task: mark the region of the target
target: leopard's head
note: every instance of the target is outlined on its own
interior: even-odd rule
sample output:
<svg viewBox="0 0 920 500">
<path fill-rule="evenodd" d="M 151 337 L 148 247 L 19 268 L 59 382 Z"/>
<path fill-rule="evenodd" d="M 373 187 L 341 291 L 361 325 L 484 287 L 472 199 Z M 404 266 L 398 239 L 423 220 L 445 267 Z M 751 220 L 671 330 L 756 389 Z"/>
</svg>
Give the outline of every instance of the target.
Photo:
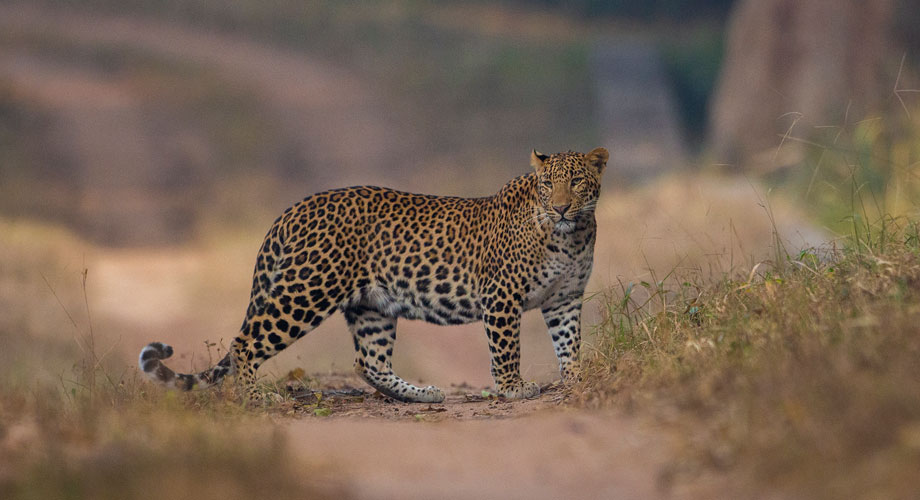
<svg viewBox="0 0 920 500">
<path fill-rule="evenodd" d="M 545 155 L 533 150 L 531 157 L 531 164 L 536 172 L 536 188 L 539 205 L 538 210 L 538 223 L 552 222 L 555 230 L 564 233 L 574 231 L 578 218 L 592 216 L 599 194 L 601 177 L 609 156 L 608 150 L 602 148 L 597 148 L 586 154 L 571 151 L 549 155 Z"/>
</svg>

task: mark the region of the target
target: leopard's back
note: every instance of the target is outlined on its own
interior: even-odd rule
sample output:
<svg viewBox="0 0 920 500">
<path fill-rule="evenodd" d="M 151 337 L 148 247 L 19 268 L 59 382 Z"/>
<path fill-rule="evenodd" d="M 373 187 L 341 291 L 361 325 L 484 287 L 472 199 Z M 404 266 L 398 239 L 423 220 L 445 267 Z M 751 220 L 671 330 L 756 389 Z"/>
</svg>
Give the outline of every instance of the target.
<svg viewBox="0 0 920 500">
<path fill-rule="evenodd" d="M 483 248 L 489 243 L 490 230 L 497 215 L 494 198 L 466 198 L 413 194 L 380 187 L 361 186 L 328 191 L 305 198 L 278 218 L 266 236 L 257 260 L 253 284 L 253 304 L 262 297 L 287 293 L 292 296 L 291 313 L 296 315 L 304 292 L 311 290 L 320 310 L 328 304 L 347 304 L 367 303 L 393 317 L 420 319 L 439 324 L 465 323 L 478 320 L 481 313 L 477 298 L 481 276 Z M 248 314 L 258 314 L 258 303 Z"/>
</svg>

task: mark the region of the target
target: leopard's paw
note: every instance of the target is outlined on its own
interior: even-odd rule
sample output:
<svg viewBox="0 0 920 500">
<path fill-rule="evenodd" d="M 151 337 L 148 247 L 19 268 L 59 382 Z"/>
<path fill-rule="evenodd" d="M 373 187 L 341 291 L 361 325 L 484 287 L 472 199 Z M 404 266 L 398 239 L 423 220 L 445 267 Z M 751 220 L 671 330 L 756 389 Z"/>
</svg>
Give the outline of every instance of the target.
<svg viewBox="0 0 920 500">
<path fill-rule="evenodd" d="M 431 385 L 420 389 L 418 399 L 417 397 L 417 402 L 432 403 L 439 403 L 444 401 L 445 395 L 441 389 Z"/>
<path fill-rule="evenodd" d="M 536 383 L 522 380 L 517 380 L 498 388 L 498 392 L 501 396 L 512 399 L 521 399 L 523 398 L 530 399 L 538 397 L 540 393 L 540 388 Z"/>
</svg>

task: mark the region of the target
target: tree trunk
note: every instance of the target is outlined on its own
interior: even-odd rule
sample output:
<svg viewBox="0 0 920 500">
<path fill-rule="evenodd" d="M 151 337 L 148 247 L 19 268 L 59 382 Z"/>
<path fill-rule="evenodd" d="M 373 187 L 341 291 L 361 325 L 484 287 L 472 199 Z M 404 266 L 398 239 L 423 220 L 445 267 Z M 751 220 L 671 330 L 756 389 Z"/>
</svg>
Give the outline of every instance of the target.
<svg viewBox="0 0 920 500">
<path fill-rule="evenodd" d="M 771 157 L 785 134 L 795 122 L 792 132 L 800 136 L 807 133 L 809 125 L 843 125 L 845 118 L 851 123 L 881 106 L 891 83 L 884 77 L 885 61 L 891 56 L 888 35 L 893 15 L 893 0 L 740 0 L 729 22 L 726 57 L 712 103 L 710 118 L 709 145 L 714 161 L 744 168 L 759 162 L 758 158 Z"/>
</svg>

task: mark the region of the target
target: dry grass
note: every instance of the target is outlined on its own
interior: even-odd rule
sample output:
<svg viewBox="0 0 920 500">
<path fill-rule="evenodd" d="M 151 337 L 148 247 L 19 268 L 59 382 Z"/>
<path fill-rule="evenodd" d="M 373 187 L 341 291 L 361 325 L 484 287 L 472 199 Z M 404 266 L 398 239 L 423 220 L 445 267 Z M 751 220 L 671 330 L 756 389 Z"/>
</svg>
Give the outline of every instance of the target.
<svg viewBox="0 0 920 500">
<path fill-rule="evenodd" d="M 91 311 L 79 281 L 85 274 L 62 265 L 64 255 L 87 245 L 67 232 L 41 225 L 1 222 L 0 227 L 4 242 L 0 249 L 0 299 L 9 313 L 0 318 L 0 461 L 0 499 L 59 498 L 255 498 L 267 490 L 276 498 L 344 498 L 347 494 L 330 481 L 321 461 L 305 470 L 301 463 L 291 460 L 280 430 L 270 419 L 290 406 L 284 403 L 256 411 L 242 406 L 234 396 L 209 390 L 187 395 L 170 393 L 140 381 L 135 371 L 114 360 L 112 343 L 93 332 Z"/>
<path fill-rule="evenodd" d="M 747 274 L 712 282 L 700 272 L 663 276 L 653 282 L 627 284 L 610 294 L 605 320 L 597 329 L 598 346 L 589 358 L 590 402 L 611 401 L 663 419 L 683 438 L 689 453 L 675 461 L 670 472 L 678 482 L 709 468 L 735 471 L 734 477 L 751 477 L 748 493 L 775 489 L 814 498 L 908 498 L 920 489 L 920 349 L 916 326 L 920 318 L 920 242 L 917 222 L 885 219 L 852 239 L 821 252 L 807 252 L 754 266 Z"/>
<path fill-rule="evenodd" d="M 141 383 L 133 376 L 105 384 L 101 379 L 112 380 L 112 375 L 100 369 L 92 376 L 76 366 L 71 379 L 62 378 L 60 385 L 37 382 L 27 387 L 9 387 L 4 373 L 0 387 L 0 497 L 10 499 L 53 498 L 195 498 L 256 498 L 268 491 L 276 498 L 347 498 L 347 494 L 320 457 L 308 466 L 292 458 L 280 428 L 271 419 L 291 406 L 286 402 L 255 410 L 241 405 L 235 395 L 210 391 L 181 395 Z M 17 344 L 4 337 L 5 349 L 17 350 Z M 93 376 L 101 380 L 93 387 L 91 380 Z"/>
<path fill-rule="evenodd" d="M 4 475 L 0 479 L 0 494 L 5 498 L 150 498 L 155 496 L 169 498 L 256 498 L 263 491 L 271 491 L 280 498 L 333 497 L 334 489 L 324 486 L 315 470 L 306 481 L 301 480 L 290 459 L 281 436 L 272 425 L 258 425 L 259 419 L 210 401 L 201 408 L 171 398 L 165 399 L 134 393 L 116 405 L 104 403 L 88 404 L 84 401 L 56 401 L 53 393 L 29 402 L 16 395 L 3 397 Z"/>
<path fill-rule="evenodd" d="M 606 315 L 596 330 L 596 346 L 586 363 L 590 377 L 583 396 L 589 404 L 614 404 L 663 421 L 687 451 L 677 455 L 662 479 L 683 488 L 703 475 L 726 472 L 738 490 L 732 494 L 708 492 L 697 496 L 758 497 L 767 492 L 805 498 L 915 498 L 920 485 L 920 353 L 920 223 L 917 219 L 917 121 L 901 114 L 806 131 L 804 138 L 787 136 L 773 156 L 773 172 L 765 176 L 773 191 L 799 200 L 815 220 L 840 236 L 819 250 L 794 250 L 778 236 L 787 217 L 764 205 L 774 230 L 773 256 L 731 260 L 721 265 L 649 266 L 649 275 L 609 289 L 603 302 Z M 790 151 L 793 161 L 779 168 L 777 158 Z"/>
</svg>

